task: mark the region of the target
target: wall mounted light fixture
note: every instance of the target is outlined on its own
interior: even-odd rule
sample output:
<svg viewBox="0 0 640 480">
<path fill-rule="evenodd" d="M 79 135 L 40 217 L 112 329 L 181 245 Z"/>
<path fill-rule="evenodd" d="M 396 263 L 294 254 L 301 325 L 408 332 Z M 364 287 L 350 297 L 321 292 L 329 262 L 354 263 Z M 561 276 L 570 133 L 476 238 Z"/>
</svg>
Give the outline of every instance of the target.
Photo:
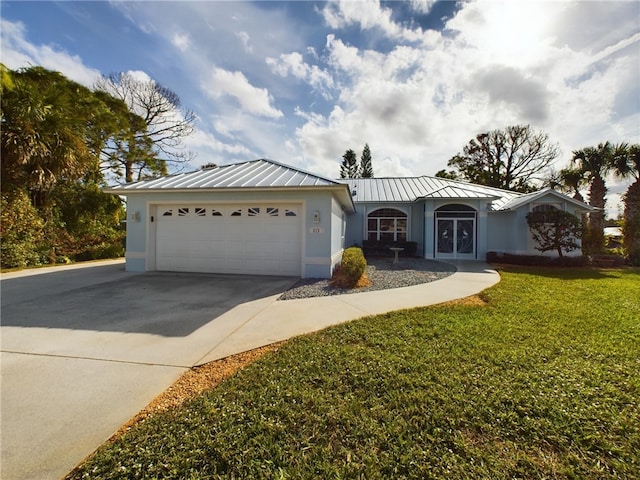
<svg viewBox="0 0 640 480">
<path fill-rule="evenodd" d="M 133 221 L 138 222 L 140 221 L 140 212 L 138 211 L 136 211 L 132 213 L 131 218 Z"/>
<path fill-rule="evenodd" d="M 318 211 L 315 211 L 313 215 L 313 220 L 314 224 L 319 224 L 320 222 L 320 215 Z"/>
</svg>

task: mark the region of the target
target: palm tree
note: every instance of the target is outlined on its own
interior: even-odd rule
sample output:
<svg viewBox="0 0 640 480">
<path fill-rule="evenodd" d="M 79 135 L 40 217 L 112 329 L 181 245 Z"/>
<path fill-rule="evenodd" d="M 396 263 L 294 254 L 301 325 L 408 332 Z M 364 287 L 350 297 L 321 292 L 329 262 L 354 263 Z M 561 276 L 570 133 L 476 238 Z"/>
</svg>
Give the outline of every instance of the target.
<svg viewBox="0 0 640 480">
<path fill-rule="evenodd" d="M 631 178 L 636 179 L 629 187 L 623 197 L 624 207 L 624 223 L 623 227 L 624 239 L 623 244 L 627 258 L 634 265 L 640 265 L 640 144 L 628 145 L 620 145 L 618 153 L 614 159 L 613 170 L 616 175 L 620 178 Z"/>
<path fill-rule="evenodd" d="M 602 251 L 604 247 L 604 226 L 606 197 L 607 189 L 604 178 L 613 167 L 617 147 L 607 141 L 595 147 L 587 147 L 573 152 L 572 164 L 589 180 L 589 204 L 599 210 L 589 214 L 589 221 L 588 232 L 584 244 L 588 252 L 595 253 Z"/>
<path fill-rule="evenodd" d="M 586 184 L 585 174 L 579 170 L 574 168 L 564 168 L 559 173 L 559 177 L 563 190 L 573 193 L 573 198 L 584 203 L 584 199 L 579 190 Z"/>
<path fill-rule="evenodd" d="M 59 178 L 79 178 L 84 172 L 94 158 L 86 143 L 87 119 L 79 113 L 86 104 L 89 90 L 67 79 L 59 73 L 49 71 L 41 67 L 32 67 L 13 73 L 14 85 L 2 95 L 2 189 L 20 187 L 30 190 L 36 195 L 36 206 Z"/>
</svg>

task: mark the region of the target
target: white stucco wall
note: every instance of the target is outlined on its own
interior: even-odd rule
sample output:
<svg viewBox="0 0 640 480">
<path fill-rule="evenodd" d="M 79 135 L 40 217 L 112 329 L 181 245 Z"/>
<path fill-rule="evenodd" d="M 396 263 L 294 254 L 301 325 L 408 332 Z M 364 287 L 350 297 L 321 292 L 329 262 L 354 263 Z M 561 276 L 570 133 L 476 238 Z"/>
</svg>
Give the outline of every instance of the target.
<svg viewBox="0 0 640 480">
<path fill-rule="evenodd" d="M 494 251 L 510 253 L 517 251 L 518 236 L 517 231 L 517 213 L 509 211 L 489 212 L 487 220 L 487 251 Z"/>
</svg>

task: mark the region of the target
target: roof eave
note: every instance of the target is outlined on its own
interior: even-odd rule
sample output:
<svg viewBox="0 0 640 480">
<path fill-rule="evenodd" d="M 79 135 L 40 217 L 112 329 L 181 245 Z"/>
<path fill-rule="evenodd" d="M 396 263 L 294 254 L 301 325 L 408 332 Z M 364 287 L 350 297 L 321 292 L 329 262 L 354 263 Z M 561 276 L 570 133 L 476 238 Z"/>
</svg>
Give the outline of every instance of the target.
<svg viewBox="0 0 640 480">
<path fill-rule="evenodd" d="M 255 192 L 280 192 L 303 191 L 329 191 L 336 192 L 346 210 L 350 213 L 354 213 L 356 210 L 354 202 L 349 190 L 348 185 L 336 183 L 332 185 L 316 185 L 281 187 L 225 187 L 203 188 L 156 188 L 134 189 L 127 189 L 122 186 L 118 187 L 110 187 L 102 189 L 106 193 L 122 196 L 167 193 L 227 193 L 246 192 L 250 191 Z"/>
</svg>

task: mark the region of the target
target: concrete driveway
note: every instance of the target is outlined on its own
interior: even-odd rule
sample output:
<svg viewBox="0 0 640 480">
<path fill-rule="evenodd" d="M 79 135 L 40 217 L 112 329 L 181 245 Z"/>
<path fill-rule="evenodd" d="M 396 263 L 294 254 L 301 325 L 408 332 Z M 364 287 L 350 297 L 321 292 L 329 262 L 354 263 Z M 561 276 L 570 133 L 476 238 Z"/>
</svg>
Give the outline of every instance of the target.
<svg viewBox="0 0 640 480">
<path fill-rule="evenodd" d="M 79 267 L 66 267 L 2 275 L 1 283 L 1 439 L 0 476 L 4 479 L 60 479 L 191 366 L 198 364 L 242 324 L 238 319 L 249 319 L 268 302 L 295 282 L 296 278 L 276 277 L 158 273 L 125 273 L 123 261 L 110 261 Z M 224 314 L 238 308 L 244 313 L 240 316 Z"/>
</svg>

